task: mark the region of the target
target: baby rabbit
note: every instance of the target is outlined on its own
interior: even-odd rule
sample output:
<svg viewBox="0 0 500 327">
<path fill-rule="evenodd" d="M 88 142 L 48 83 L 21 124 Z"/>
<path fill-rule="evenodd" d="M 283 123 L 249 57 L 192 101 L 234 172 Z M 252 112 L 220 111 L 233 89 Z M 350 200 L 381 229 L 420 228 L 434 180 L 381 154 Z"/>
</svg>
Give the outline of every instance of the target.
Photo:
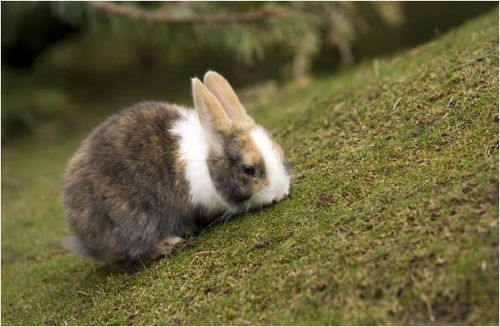
<svg viewBox="0 0 500 327">
<path fill-rule="evenodd" d="M 289 170 L 280 147 L 272 141 L 270 134 L 247 114 L 230 84 L 218 73 L 210 71 L 205 74 L 203 83 L 197 78 L 192 78 L 192 88 L 195 110 L 160 102 L 142 102 L 111 116 L 96 128 L 83 142 L 70 161 L 65 171 L 62 195 L 65 216 L 75 236 L 68 239 L 68 246 L 81 253 L 117 266 L 131 267 L 142 261 L 151 260 L 170 253 L 176 244 L 221 216 L 261 207 L 279 201 L 288 194 L 290 179 Z"/>
</svg>

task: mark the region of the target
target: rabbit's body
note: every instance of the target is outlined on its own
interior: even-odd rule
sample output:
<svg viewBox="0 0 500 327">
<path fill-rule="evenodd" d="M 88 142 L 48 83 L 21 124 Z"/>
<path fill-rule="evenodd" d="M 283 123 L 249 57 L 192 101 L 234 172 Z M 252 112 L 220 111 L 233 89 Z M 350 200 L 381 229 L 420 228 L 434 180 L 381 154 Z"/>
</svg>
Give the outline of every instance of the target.
<svg viewBox="0 0 500 327">
<path fill-rule="evenodd" d="M 124 260 L 137 260 L 141 254 L 146 254 L 160 240 L 170 235 L 187 236 L 196 230 L 195 221 L 198 209 L 189 204 L 188 186 L 182 169 L 177 169 L 178 161 L 179 137 L 170 132 L 172 126 L 182 118 L 187 110 L 177 106 L 154 102 L 146 102 L 135 106 L 107 119 L 86 139 L 68 165 L 63 192 L 67 218 L 81 244 L 83 252 L 99 259 L 118 263 Z"/>
<path fill-rule="evenodd" d="M 235 213 L 243 209 L 261 206 L 281 200 L 288 192 L 289 176 L 280 153 L 264 130 L 242 111 L 236 114 L 229 111 L 227 97 L 235 105 L 233 93 L 217 94 L 222 89 L 232 91 L 225 80 L 216 73 L 207 73 L 204 83 L 211 87 L 211 92 L 198 80 L 193 80 L 193 95 L 195 100 L 196 110 L 159 102 L 143 102 L 112 116 L 99 125 L 81 145 L 69 163 L 65 173 L 63 191 L 63 204 L 68 222 L 75 235 L 70 242 L 79 252 L 115 265 L 127 266 L 144 260 L 153 259 L 172 250 L 173 246 L 187 236 L 197 232 L 199 224 L 204 225 L 223 214 Z"/>
</svg>

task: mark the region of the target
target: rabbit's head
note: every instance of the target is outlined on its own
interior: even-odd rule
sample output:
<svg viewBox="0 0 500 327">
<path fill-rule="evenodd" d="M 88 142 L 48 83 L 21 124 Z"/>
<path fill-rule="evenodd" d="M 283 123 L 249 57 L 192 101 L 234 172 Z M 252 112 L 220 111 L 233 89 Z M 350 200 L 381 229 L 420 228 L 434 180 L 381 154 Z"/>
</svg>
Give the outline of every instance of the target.
<svg viewBox="0 0 500 327">
<path fill-rule="evenodd" d="M 194 102 L 200 124 L 208 141 L 209 148 L 207 159 L 207 165 L 211 180 L 216 190 L 230 205 L 248 209 L 264 206 L 281 200 L 288 194 L 290 181 L 290 170 L 285 160 L 283 151 L 279 145 L 274 142 L 270 134 L 263 127 L 259 125 L 248 115 L 231 86 L 222 76 L 215 72 L 210 71 L 205 74 L 203 82 L 196 78 L 192 79 L 192 87 Z"/>
</svg>

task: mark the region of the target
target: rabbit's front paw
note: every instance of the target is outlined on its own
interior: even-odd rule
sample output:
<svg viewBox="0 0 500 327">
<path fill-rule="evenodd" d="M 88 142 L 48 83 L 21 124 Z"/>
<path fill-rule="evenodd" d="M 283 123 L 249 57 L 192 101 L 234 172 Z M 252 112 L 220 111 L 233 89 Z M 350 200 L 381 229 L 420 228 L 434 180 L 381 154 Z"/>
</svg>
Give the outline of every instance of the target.
<svg viewBox="0 0 500 327">
<path fill-rule="evenodd" d="M 150 255 L 150 259 L 155 260 L 163 256 L 169 255 L 170 254 L 174 252 L 178 244 L 179 244 L 185 241 L 183 238 L 174 235 L 170 235 L 165 238 L 157 243 L 154 248 L 151 254 Z"/>
</svg>

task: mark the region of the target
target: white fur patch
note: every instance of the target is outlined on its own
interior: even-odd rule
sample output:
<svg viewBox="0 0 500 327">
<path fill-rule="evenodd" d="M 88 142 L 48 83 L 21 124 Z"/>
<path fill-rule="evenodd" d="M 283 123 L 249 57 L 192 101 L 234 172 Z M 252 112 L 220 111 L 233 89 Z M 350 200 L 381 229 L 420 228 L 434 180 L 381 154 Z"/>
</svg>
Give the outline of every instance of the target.
<svg viewBox="0 0 500 327">
<path fill-rule="evenodd" d="M 264 160 L 266 172 L 269 180 L 269 186 L 264 189 L 254 196 L 252 199 L 253 204 L 256 205 L 270 204 L 273 200 L 278 201 L 282 200 L 287 195 L 289 191 L 290 177 L 287 173 L 283 162 L 275 147 L 273 142 L 262 127 L 257 127 L 251 131 L 251 136 L 255 144 L 260 151 Z"/>
<path fill-rule="evenodd" d="M 208 136 L 203 129 L 199 121 L 196 111 L 189 109 L 185 109 L 183 118 L 178 121 L 171 130 L 171 133 L 180 136 L 180 158 L 185 164 L 185 174 L 189 187 L 191 202 L 195 205 L 200 205 L 206 210 L 209 215 L 221 213 L 233 207 L 225 201 L 217 191 L 211 180 L 207 163 L 207 159 L 209 152 Z"/>
</svg>

